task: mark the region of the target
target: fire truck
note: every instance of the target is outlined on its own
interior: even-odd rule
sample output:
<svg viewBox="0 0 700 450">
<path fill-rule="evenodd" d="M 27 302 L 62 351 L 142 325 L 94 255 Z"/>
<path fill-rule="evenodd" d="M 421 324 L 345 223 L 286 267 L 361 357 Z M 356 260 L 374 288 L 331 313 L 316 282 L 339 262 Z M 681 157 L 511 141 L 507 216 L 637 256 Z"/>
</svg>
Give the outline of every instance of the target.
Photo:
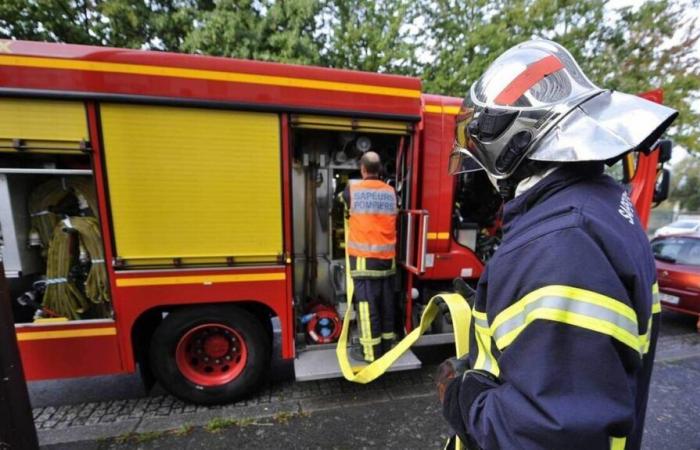
<svg viewBox="0 0 700 450">
<path fill-rule="evenodd" d="M 403 332 L 411 331 L 432 294 L 448 289 L 456 276 L 474 282 L 499 241 L 498 216 L 501 200 L 482 172 L 451 177 L 446 171 L 454 139 L 454 123 L 461 99 L 423 93 L 418 78 L 222 58 L 86 46 L 0 40 L 0 223 L 3 261 L 12 296 L 17 335 L 26 376 L 32 380 L 135 372 L 137 365 L 145 379 L 155 379 L 176 396 L 195 403 L 225 403 L 252 391 L 268 373 L 271 359 L 294 360 L 296 379 L 307 380 L 340 375 L 334 349 L 345 307 L 344 216 L 333 200 L 350 179 L 359 177 L 358 157 L 370 148 L 382 155 L 384 179 L 395 188 L 400 205 L 395 291 Z M 660 168 L 668 150 L 629 155 L 617 165 L 645 224 L 652 201 L 661 201 L 668 174 Z M 444 314 L 418 344 L 431 345 L 450 341 L 450 314 Z M 394 366 L 395 370 L 417 368 L 421 362 L 408 351 Z M 644 94 L 661 102 L 661 91 Z"/>
</svg>

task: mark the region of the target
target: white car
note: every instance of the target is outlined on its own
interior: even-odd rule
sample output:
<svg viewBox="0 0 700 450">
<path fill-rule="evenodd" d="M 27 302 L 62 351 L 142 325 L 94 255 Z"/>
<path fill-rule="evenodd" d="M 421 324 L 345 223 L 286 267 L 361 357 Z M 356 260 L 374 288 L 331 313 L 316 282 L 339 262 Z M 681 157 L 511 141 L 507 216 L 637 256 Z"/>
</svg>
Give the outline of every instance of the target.
<svg viewBox="0 0 700 450">
<path fill-rule="evenodd" d="M 700 220 L 683 219 L 662 227 L 655 232 L 654 237 L 665 236 L 680 234 L 692 233 L 700 230 Z"/>
</svg>

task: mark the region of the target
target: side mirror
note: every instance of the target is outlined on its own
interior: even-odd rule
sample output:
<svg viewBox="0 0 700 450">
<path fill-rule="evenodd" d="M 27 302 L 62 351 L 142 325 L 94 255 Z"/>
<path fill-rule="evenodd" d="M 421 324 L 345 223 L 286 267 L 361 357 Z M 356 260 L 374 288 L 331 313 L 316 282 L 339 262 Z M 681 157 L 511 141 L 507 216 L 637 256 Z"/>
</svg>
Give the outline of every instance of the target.
<svg viewBox="0 0 700 450">
<path fill-rule="evenodd" d="M 659 156 L 658 163 L 664 163 L 670 161 L 672 156 L 672 152 L 673 144 L 671 140 L 667 139 L 663 139 L 658 142 Z"/>
<path fill-rule="evenodd" d="M 657 205 L 667 199 L 669 195 L 670 187 L 670 171 L 666 169 L 661 169 L 658 173 L 655 186 L 653 197 L 653 202 Z"/>
</svg>

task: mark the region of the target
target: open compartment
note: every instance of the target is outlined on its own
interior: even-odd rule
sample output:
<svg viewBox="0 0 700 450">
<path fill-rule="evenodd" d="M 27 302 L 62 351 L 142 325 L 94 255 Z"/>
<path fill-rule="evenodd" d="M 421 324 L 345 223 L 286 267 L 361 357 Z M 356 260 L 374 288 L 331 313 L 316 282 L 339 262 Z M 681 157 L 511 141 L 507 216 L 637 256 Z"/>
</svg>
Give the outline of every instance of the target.
<svg viewBox="0 0 700 450">
<path fill-rule="evenodd" d="M 98 211 L 97 196 L 93 177 L 91 153 L 84 103 L 27 99 L 0 99 L 0 113 L 4 117 L 0 129 L 0 233 L 3 239 L 0 254 L 9 283 L 15 319 L 18 324 L 34 322 L 42 323 L 96 319 L 111 319 L 112 311 Z"/>
<path fill-rule="evenodd" d="M 292 177 L 294 245 L 294 289 L 296 312 L 298 319 L 298 346 L 334 343 L 340 332 L 341 320 L 346 310 L 344 205 L 338 199 L 351 179 L 360 179 L 359 160 L 363 153 L 370 150 L 380 154 L 382 165 L 380 178 L 396 189 L 400 212 L 406 210 L 411 201 L 411 125 L 402 123 L 322 117 L 292 116 L 291 125 Z M 397 310 L 397 332 L 401 333 L 405 325 L 402 321 L 405 316 L 404 304 L 407 272 L 400 267 L 394 280 Z M 398 219 L 397 262 L 402 262 L 405 225 L 400 214 Z"/>
</svg>

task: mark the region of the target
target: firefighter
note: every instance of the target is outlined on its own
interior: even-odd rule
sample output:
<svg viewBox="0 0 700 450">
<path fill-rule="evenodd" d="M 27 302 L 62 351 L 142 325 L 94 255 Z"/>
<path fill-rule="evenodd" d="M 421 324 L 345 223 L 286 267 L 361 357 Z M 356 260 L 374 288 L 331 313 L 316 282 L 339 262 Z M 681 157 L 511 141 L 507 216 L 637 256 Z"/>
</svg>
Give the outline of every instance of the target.
<svg viewBox="0 0 700 450">
<path fill-rule="evenodd" d="M 483 168 L 504 195 L 503 241 L 479 279 L 474 303 L 469 356 L 466 361 L 446 361 L 439 369 L 437 382 L 445 419 L 467 447 L 487 449 L 640 449 L 660 312 L 655 266 L 649 243 L 624 186 L 604 174 L 604 162 L 613 163 L 631 152 L 649 150 L 678 114 L 672 109 L 633 96 L 598 88 L 585 76 L 571 55 L 560 45 L 543 39 L 519 44 L 499 57 L 470 89 L 457 120 L 457 142 L 449 164 L 453 174 Z"/>
<path fill-rule="evenodd" d="M 394 286 L 397 202 L 394 189 L 379 178 L 382 165 L 379 155 L 371 150 L 361 156 L 360 164 L 361 180 L 351 180 L 342 195 L 348 217 L 348 234 L 346 250 L 349 256 L 350 272 L 354 285 L 354 293 L 357 304 L 357 317 L 360 347 L 351 348 L 351 356 L 357 360 L 371 362 L 378 358 L 392 347 L 396 338 L 395 331 Z"/>
</svg>

